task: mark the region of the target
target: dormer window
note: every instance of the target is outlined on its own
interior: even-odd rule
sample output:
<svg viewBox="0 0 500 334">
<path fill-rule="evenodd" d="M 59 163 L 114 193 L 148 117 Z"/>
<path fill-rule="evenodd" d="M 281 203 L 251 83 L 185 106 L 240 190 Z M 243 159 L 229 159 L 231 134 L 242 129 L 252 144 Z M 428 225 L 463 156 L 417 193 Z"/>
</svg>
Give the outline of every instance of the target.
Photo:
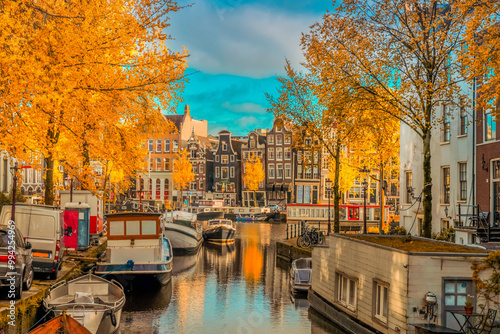
<svg viewBox="0 0 500 334">
<path fill-rule="evenodd" d="M 226 142 L 222 142 L 222 149 L 223 151 L 227 151 L 227 143 Z"/>
</svg>

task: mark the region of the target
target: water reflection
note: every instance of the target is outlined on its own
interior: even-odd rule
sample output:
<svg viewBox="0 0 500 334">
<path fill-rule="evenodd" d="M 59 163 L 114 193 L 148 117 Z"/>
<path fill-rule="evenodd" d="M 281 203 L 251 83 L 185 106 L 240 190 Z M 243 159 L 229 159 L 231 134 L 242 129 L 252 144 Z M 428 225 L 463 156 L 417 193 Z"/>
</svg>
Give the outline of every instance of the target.
<svg viewBox="0 0 500 334">
<path fill-rule="evenodd" d="M 174 268 L 169 292 L 168 286 L 157 292 L 161 297 L 154 295 L 138 295 L 128 299 L 122 322 L 122 333 L 236 333 L 331 333 L 329 324 L 315 314 L 310 313 L 307 299 L 291 297 L 289 293 L 289 263 L 276 258 L 275 251 L 275 241 L 284 237 L 285 225 L 260 223 L 237 223 L 237 231 L 235 243 L 226 245 L 211 244 L 205 243 L 197 254 L 181 257 L 174 257 Z M 149 311 L 145 311 L 139 305 L 149 305 Z M 150 326 L 141 325 L 149 321 Z M 164 301 L 159 304 L 158 299 Z"/>
</svg>

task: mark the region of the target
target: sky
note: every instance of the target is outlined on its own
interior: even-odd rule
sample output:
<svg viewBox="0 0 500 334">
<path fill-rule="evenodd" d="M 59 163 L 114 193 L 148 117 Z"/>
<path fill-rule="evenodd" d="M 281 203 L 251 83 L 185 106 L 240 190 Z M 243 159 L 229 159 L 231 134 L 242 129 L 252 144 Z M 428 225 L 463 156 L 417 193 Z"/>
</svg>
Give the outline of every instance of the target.
<svg viewBox="0 0 500 334">
<path fill-rule="evenodd" d="M 190 53 L 188 66 L 189 82 L 184 86 L 183 101 L 176 112 L 183 113 L 184 105 L 189 105 L 192 117 L 196 119 L 204 119 L 208 121 L 208 133 L 215 135 L 221 130 L 226 129 L 236 136 L 243 136 L 257 128 L 272 128 L 273 115 L 266 110 L 269 106 L 264 93 L 277 94 L 276 90 L 279 86 L 277 76 L 284 74 L 285 59 L 289 59 L 296 69 L 300 69 L 300 62 L 304 60 L 300 44 L 301 34 L 309 31 L 311 25 L 320 20 L 327 10 L 332 10 L 332 0 L 198 0 L 192 1 L 178 0 L 179 6 L 193 5 L 170 15 L 170 26 L 167 31 L 173 37 L 168 46 L 174 51 L 180 51 L 184 46 Z"/>
</svg>

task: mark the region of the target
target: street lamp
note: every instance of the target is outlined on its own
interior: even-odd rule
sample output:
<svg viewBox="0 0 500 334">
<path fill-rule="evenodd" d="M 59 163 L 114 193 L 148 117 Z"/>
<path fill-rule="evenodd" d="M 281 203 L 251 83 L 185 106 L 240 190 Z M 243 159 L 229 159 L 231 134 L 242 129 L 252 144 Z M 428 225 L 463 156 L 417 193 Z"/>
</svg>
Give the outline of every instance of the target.
<svg viewBox="0 0 500 334">
<path fill-rule="evenodd" d="M 15 167 L 11 167 L 10 170 L 13 175 L 13 181 L 12 202 L 11 217 L 11 221 L 15 222 L 15 204 L 16 198 L 17 182 L 18 178 L 17 177 L 18 165 L 17 161 L 14 166 Z"/>
<path fill-rule="evenodd" d="M 331 181 L 328 177 L 326 180 L 326 190 L 328 198 L 328 228 L 327 235 L 330 235 L 331 233 L 331 221 L 330 206 L 331 188 Z"/>
<path fill-rule="evenodd" d="M 367 234 L 367 226 L 366 207 L 366 194 L 368 186 L 367 177 L 369 176 L 370 170 L 365 167 L 367 166 L 364 166 L 363 169 L 360 170 L 361 175 L 362 175 L 364 180 L 362 184 L 363 186 L 364 207 L 363 216 L 363 229 L 364 229 L 363 233 L 366 234 Z"/>
</svg>

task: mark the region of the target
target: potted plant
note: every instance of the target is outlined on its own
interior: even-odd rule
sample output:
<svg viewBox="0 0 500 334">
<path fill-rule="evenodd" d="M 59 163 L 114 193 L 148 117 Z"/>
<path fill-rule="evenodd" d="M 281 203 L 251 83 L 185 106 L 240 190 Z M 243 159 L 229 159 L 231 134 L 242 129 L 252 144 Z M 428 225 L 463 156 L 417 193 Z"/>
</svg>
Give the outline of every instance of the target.
<svg viewBox="0 0 500 334">
<path fill-rule="evenodd" d="M 464 308 L 466 314 L 472 314 L 474 307 L 472 304 L 472 302 L 473 296 L 469 295 L 467 295 Z"/>
</svg>

